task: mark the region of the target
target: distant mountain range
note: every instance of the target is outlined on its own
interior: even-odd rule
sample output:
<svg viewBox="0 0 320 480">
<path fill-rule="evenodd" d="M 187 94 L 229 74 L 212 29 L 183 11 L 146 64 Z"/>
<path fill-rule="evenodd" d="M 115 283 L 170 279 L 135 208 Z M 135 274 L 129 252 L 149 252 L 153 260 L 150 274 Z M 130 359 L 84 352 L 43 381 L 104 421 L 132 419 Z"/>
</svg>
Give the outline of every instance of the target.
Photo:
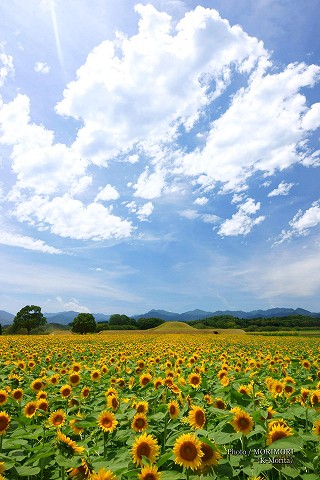
<svg viewBox="0 0 320 480">
<path fill-rule="evenodd" d="M 316 318 L 320 317 L 320 313 L 316 313 L 300 308 L 295 309 L 289 308 L 271 308 L 273 309 L 261 310 L 255 310 L 250 312 L 231 310 L 219 311 L 211 312 L 197 309 L 179 314 L 174 312 L 153 309 L 145 313 L 131 316 L 133 319 L 156 317 L 166 321 L 181 321 L 185 322 L 194 320 L 198 320 L 214 316 L 230 315 L 234 317 L 247 319 L 256 318 L 264 318 L 283 317 L 291 315 L 302 315 Z M 79 312 L 71 311 L 65 311 L 67 312 L 53 313 L 42 313 L 47 319 L 47 323 L 58 323 L 64 325 L 70 324 Z M 1 309 L 0 312 L 0 324 L 4 325 L 13 324 L 14 315 Z M 110 315 L 98 313 L 92 313 L 97 322 L 108 321 L 110 317 Z"/>
<path fill-rule="evenodd" d="M 273 309 L 261 310 L 256 310 L 248 312 L 242 311 L 241 310 L 237 311 L 230 310 L 210 312 L 197 309 L 179 314 L 179 313 L 172 312 L 161 310 L 151 310 L 147 313 L 131 316 L 135 319 L 153 317 L 160 318 L 167 321 L 187 321 L 198 320 L 214 316 L 230 315 L 230 316 L 247 319 L 256 318 L 265 318 L 282 317 L 292 315 L 303 315 L 313 317 L 320 317 L 320 313 L 314 313 L 301 308 L 294 309 L 290 308 L 271 308 Z"/>
</svg>

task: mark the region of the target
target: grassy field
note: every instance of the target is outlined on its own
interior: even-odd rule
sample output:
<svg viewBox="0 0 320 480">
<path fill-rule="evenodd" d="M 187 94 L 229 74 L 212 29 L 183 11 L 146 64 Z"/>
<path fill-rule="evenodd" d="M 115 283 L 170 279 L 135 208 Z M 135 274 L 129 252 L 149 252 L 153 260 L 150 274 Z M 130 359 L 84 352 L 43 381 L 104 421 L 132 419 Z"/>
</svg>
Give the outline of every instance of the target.
<svg viewBox="0 0 320 480">
<path fill-rule="evenodd" d="M 145 335 L 162 334 L 194 334 L 192 335 L 200 334 L 204 335 L 225 334 L 245 334 L 245 331 L 241 329 L 197 329 L 183 322 L 171 321 L 173 322 L 166 322 L 163 324 L 151 329 L 141 331 L 139 330 L 106 330 L 101 332 L 100 335 L 113 334 L 123 332 L 127 334 L 141 334 Z"/>
<path fill-rule="evenodd" d="M 247 332 L 246 331 L 247 335 L 270 336 L 280 336 L 297 337 L 301 336 L 306 337 L 320 337 L 320 330 L 305 330 L 297 331 L 291 330 L 293 331 L 276 331 L 272 332 L 268 331 L 254 332 Z"/>
</svg>

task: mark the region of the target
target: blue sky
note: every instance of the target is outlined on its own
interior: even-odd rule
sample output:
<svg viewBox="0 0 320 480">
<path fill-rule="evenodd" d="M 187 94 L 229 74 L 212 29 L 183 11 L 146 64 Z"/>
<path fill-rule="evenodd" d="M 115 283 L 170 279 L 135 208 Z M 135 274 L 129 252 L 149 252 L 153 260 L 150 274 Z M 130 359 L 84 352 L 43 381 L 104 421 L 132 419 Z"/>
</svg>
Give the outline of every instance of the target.
<svg viewBox="0 0 320 480">
<path fill-rule="evenodd" d="M 211 310 L 301 307 L 320 312 L 319 239 L 320 211 L 319 173 L 320 97 L 320 39 L 318 31 L 319 0 L 282 0 L 202 1 L 158 0 L 135 2 L 128 0 L 30 0 L 26 2 L 15 0 L 0 3 L 0 262 L 0 309 L 15 313 L 26 304 L 39 304 L 44 312 L 73 311 L 136 314 L 155 308 L 181 312 L 197 308 Z"/>
</svg>

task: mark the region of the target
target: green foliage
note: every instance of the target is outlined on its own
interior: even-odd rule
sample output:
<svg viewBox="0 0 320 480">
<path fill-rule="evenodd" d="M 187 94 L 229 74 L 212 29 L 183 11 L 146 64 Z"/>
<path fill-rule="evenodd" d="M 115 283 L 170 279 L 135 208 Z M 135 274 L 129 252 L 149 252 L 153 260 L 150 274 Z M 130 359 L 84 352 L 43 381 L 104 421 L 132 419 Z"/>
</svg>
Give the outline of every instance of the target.
<svg viewBox="0 0 320 480">
<path fill-rule="evenodd" d="M 137 330 L 137 327 L 134 325 L 110 325 L 109 328 L 109 330 Z"/>
<path fill-rule="evenodd" d="M 16 315 L 14 319 L 12 328 L 13 332 L 15 332 L 21 329 L 26 329 L 29 335 L 30 331 L 46 323 L 46 319 L 43 315 L 39 306 L 31 305 L 32 306 L 27 305 L 20 310 Z"/>
<path fill-rule="evenodd" d="M 2 335 L 2 325 L 0 323 L 0 335 Z"/>
<path fill-rule="evenodd" d="M 247 319 L 234 317 L 230 315 L 222 315 L 220 316 L 216 316 L 194 321 L 186 322 L 190 325 L 200 329 L 209 328 L 241 328 L 248 332 L 271 331 L 280 331 L 287 330 L 287 331 L 303 329 L 320 329 L 320 319 L 302 315 L 291 315 L 283 317 L 261 318 L 253 318 Z"/>
<path fill-rule="evenodd" d="M 79 313 L 74 319 L 71 325 L 72 332 L 77 333 L 83 334 L 90 333 L 94 333 L 96 330 L 96 323 L 95 319 L 93 315 L 89 313 Z"/>
<path fill-rule="evenodd" d="M 199 320 L 188 322 L 187 323 L 192 326 L 196 328 L 201 328 L 203 329 L 207 327 L 212 328 L 237 328 L 237 324 L 236 322 L 237 318 L 230 315 L 220 315 L 222 316 L 218 316 L 210 317 Z"/>
<path fill-rule="evenodd" d="M 100 321 L 102 322 L 97 322 L 97 326 L 96 330 L 99 331 L 109 330 L 110 328 L 108 322 L 106 322 Z"/>
<path fill-rule="evenodd" d="M 130 325 L 134 326 L 136 325 L 136 321 L 133 319 L 123 314 L 114 314 L 110 316 L 109 321 L 109 325 Z"/>
<path fill-rule="evenodd" d="M 144 317 L 137 319 L 137 327 L 141 330 L 146 330 L 152 328 L 154 328 L 164 323 L 165 323 L 165 321 L 158 318 L 150 317 L 152 318 L 142 318 Z"/>
</svg>

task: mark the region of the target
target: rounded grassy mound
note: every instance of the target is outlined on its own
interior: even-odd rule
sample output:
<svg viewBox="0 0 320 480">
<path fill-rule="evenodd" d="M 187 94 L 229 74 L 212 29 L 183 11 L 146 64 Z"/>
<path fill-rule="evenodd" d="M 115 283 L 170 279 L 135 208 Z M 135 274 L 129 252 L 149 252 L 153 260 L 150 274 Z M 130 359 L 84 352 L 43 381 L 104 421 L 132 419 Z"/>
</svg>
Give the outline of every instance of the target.
<svg viewBox="0 0 320 480">
<path fill-rule="evenodd" d="M 174 321 L 170 322 L 169 321 L 152 329 L 149 329 L 155 332 L 170 332 L 178 330 L 181 331 L 193 331 L 197 330 L 193 327 L 183 322 Z"/>
</svg>

